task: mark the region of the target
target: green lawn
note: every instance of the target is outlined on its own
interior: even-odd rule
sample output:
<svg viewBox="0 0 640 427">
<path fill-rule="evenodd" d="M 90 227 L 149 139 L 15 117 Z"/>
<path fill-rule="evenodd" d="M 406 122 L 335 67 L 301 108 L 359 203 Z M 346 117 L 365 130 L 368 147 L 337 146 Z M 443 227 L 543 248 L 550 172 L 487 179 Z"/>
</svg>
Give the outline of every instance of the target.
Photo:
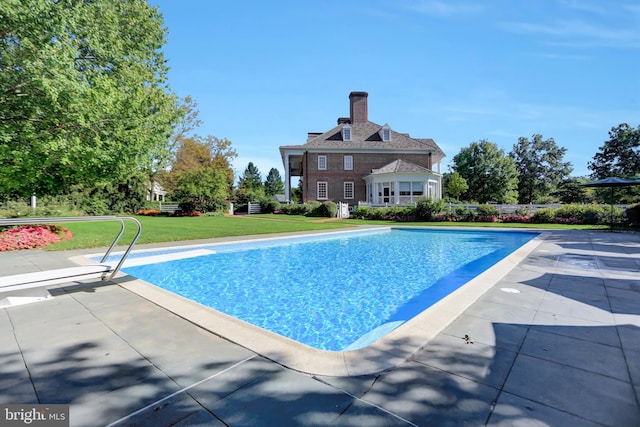
<svg viewBox="0 0 640 427">
<path fill-rule="evenodd" d="M 255 235 L 288 232 L 350 228 L 361 225 L 404 226 L 433 226 L 444 227 L 453 226 L 517 228 L 580 229 L 606 228 L 606 226 L 546 224 L 542 225 L 536 224 L 469 223 L 439 222 L 398 223 L 387 221 L 374 221 L 345 219 L 341 220 L 326 220 L 301 216 L 273 215 L 260 214 L 262 215 L 227 217 L 220 216 L 214 217 L 153 217 L 141 216 L 136 218 L 141 222 L 143 231 L 138 243 L 154 243 L 204 239 L 248 235 Z M 110 246 L 120 227 L 118 222 L 75 222 L 59 224 L 71 230 L 73 239 L 48 246 L 47 250 L 63 250 Z M 125 221 L 126 231 L 119 243 L 123 245 L 128 244 L 134 236 L 135 226 L 129 221 Z"/>
<path fill-rule="evenodd" d="M 137 243 L 153 243 L 166 242 L 273 233 L 319 230 L 353 227 L 353 225 L 337 221 L 317 222 L 319 218 L 308 218 L 300 216 L 266 215 L 252 215 L 248 217 L 225 217 L 221 216 L 181 217 L 155 217 L 141 216 L 135 217 L 142 223 L 142 234 Z M 65 250 L 109 246 L 120 229 L 120 222 L 75 222 L 58 224 L 69 229 L 74 237 L 70 240 L 48 246 L 45 250 Z M 125 221 L 126 231 L 120 240 L 119 244 L 124 245 L 129 243 L 135 234 L 136 226 L 130 221 Z"/>
</svg>

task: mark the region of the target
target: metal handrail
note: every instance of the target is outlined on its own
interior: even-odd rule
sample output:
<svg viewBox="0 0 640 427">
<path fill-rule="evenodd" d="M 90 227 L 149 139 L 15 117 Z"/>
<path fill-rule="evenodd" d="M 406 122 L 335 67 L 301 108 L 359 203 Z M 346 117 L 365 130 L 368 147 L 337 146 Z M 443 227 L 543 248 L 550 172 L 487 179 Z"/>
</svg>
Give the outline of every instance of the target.
<svg viewBox="0 0 640 427">
<path fill-rule="evenodd" d="M 71 222 L 117 221 L 121 223 L 121 229 L 100 261 L 101 263 L 105 262 L 113 249 L 117 244 L 124 232 L 125 228 L 125 220 L 133 221 L 137 227 L 137 233 L 131 242 L 114 270 L 110 270 L 104 273 L 101 280 L 111 280 L 120 269 L 142 232 L 142 227 L 139 221 L 132 217 L 104 216 L 84 216 L 82 217 L 56 217 L 36 218 L 34 217 L 20 218 L 0 219 L 0 226 L 30 225 L 45 224 L 53 224 Z"/>
</svg>

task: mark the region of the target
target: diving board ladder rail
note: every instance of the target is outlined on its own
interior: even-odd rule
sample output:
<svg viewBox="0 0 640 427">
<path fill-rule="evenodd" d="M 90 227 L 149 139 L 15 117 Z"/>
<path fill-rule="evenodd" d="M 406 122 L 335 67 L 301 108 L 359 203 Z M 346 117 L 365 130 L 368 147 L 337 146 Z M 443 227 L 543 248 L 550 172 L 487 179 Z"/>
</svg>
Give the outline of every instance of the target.
<svg viewBox="0 0 640 427">
<path fill-rule="evenodd" d="M 120 222 L 121 227 L 119 232 L 101 259 L 100 263 L 104 263 L 118 243 L 125 230 L 125 221 L 131 221 L 137 226 L 137 232 L 115 268 L 105 271 L 102 275 L 101 280 L 111 280 L 118 272 L 140 236 L 142 231 L 142 227 L 139 221 L 132 217 L 108 216 L 83 216 L 79 217 L 46 217 L 38 218 L 34 217 L 20 218 L 0 219 L 0 226 L 38 225 L 41 224 L 57 224 L 73 222 L 117 221 Z"/>
</svg>

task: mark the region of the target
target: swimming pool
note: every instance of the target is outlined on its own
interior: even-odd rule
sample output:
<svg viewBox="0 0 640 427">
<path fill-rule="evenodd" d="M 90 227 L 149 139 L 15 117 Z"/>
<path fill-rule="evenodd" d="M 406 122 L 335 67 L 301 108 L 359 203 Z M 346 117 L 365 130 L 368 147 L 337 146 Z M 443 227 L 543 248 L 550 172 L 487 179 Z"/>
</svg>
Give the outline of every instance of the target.
<svg viewBox="0 0 640 427">
<path fill-rule="evenodd" d="M 306 237 L 269 239 L 232 244 L 199 246 L 200 253 L 188 258 L 189 249 L 180 249 L 185 258 L 148 264 L 135 265 L 135 257 L 144 257 L 146 253 L 138 253 L 133 258 L 134 267 L 125 265 L 123 272 L 231 316 L 317 349 L 337 352 L 365 347 L 422 312 L 538 235 L 534 232 L 443 230 L 403 228 L 386 228 L 367 231 L 333 233 Z M 180 256 L 178 251 L 164 250 L 153 255 Z"/>
</svg>

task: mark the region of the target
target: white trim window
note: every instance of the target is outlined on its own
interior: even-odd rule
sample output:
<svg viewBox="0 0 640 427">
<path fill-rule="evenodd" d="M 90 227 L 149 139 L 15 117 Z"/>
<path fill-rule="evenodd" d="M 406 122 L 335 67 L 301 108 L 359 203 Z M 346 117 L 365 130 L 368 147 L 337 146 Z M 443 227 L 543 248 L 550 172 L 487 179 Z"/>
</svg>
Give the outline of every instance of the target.
<svg viewBox="0 0 640 427">
<path fill-rule="evenodd" d="M 349 124 L 345 124 L 342 129 L 342 137 L 344 141 L 351 141 L 352 139 L 352 130 L 350 125 Z"/>
<path fill-rule="evenodd" d="M 354 182 L 344 182 L 344 199 L 353 199 L 354 197 Z"/>
<path fill-rule="evenodd" d="M 325 155 L 318 155 L 318 170 L 326 170 L 327 168 L 327 156 Z"/>
<path fill-rule="evenodd" d="M 353 170 L 353 155 L 345 155 L 344 158 L 344 170 Z"/>
<path fill-rule="evenodd" d="M 323 181 L 319 181 L 321 182 L 317 182 L 317 199 L 320 200 L 327 200 L 328 198 L 328 183 Z"/>
<path fill-rule="evenodd" d="M 388 124 L 386 124 L 382 127 L 381 132 L 381 136 L 383 141 L 389 141 L 391 140 L 390 127 Z"/>
</svg>

